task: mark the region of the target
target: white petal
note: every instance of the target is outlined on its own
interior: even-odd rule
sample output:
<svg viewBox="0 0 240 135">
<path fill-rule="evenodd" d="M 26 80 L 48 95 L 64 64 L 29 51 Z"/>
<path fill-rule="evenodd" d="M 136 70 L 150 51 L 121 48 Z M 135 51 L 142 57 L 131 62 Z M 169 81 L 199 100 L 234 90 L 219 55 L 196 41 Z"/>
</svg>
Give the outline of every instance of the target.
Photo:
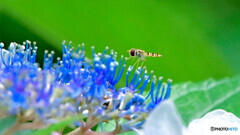
<svg viewBox="0 0 240 135">
<path fill-rule="evenodd" d="M 203 118 L 194 120 L 189 124 L 188 129 L 188 134 L 191 135 L 230 135 L 239 135 L 240 131 L 240 119 L 233 114 L 231 113 L 226 112 L 225 110 L 219 109 L 214 111 L 213 111 L 206 114 Z M 215 127 L 219 128 L 224 127 L 230 128 L 234 127 L 237 128 L 237 131 L 211 131 L 211 127 Z"/>
<path fill-rule="evenodd" d="M 151 112 L 146 121 L 143 131 L 145 135 L 183 135 L 186 129 L 183 124 L 177 112 L 174 104 L 172 100 L 166 100 L 161 103 Z"/>
</svg>

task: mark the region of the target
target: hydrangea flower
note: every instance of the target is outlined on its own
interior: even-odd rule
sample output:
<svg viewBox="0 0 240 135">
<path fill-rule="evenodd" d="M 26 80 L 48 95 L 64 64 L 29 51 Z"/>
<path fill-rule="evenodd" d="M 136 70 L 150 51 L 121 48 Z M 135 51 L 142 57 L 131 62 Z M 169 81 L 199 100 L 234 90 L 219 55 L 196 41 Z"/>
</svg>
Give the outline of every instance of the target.
<svg viewBox="0 0 240 135">
<path fill-rule="evenodd" d="M 137 131 L 139 135 L 161 135 L 159 134 L 168 135 L 227 135 L 237 135 L 239 134 L 240 126 L 240 119 L 236 116 L 233 114 L 222 109 L 217 109 L 207 113 L 201 118 L 191 121 L 187 127 L 184 125 L 178 113 L 173 101 L 171 99 L 167 99 L 169 100 L 164 101 L 151 112 L 143 126 L 143 130 L 135 130 Z"/>
<path fill-rule="evenodd" d="M 101 132 L 101 134 L 115 134 L 137 129 L 141 129 L 148 115 L 156 105 L 169 98 L 171 91 L 171 80 L 168 81 L 168 84 L 162 84 L 162 77 L 159 78 L 158 83 L 155 76 L 152 77 L 152 72 L 148 74 L 146 68 L 141 68 L 135 69 L 131 66 L 126 66 L 127 59 L 122 56 L 120 62 L 116 61 L 117 53 L 112 50 L 107 54 L 108 46 L 103 53 L 96 53 L 92 47 L 93 62 L 87 62 L 85 57 L 84 44 L 80 45 L 75 51 L 70 42 L 67 46 L 65 42 L 62 43 L 63 50 L 62 58 L 57 58 L 57 63 L 53 63 L 54 55 L 54 51 L 49 52 L 47 51 L 44 52 L 44 60 L 42 69 L 36 61 L 37 47 L 35 42 L 26 41 L 22 45 L 15 43 L 11 43 L 8 50 L 3 49 L 4 44 L 0 42 L 0 102 L 0 116 L 9 115 L 17 115 L 18 119 L 17 124 L 28 124 L 29 129 L 41 128 L 52 123 L 56 123 L 64 118 L 76 116 L 80 115 L 85 117 L 85 119 L 77 119 L 75 123 L 75 129 L 68 134 L 85 134 L 98 133 L 90 129 L 97 125 L 111 120 L 115 120 L 116 126 L 114 130 L 110 132 Z M 118 88 L 116 86 L 120 80 L 126 73 L 126 86 Z M 151 82 L 151 89 L 146 97 L 142 94 L 147 91 L 146 86 Z M 13 129 L 9 129 L 8 133 L 14 133 Z M 120 123 L 121 118 L 125 120 L 125 123 Z"/>
</svg>

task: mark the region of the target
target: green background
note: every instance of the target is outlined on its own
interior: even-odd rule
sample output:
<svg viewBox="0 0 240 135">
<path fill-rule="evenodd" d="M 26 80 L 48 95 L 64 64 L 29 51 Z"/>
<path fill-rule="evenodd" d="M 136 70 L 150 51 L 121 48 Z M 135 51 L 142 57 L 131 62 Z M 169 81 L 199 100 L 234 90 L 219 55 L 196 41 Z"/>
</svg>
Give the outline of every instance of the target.
<svg viewBox="0 0 240 135">
<path fill-rule="evenodd" d="M 53 0 L 49 1 L 43 0 L 0 0 L 0 41 L 9 44 L 9 42 L 14 41 L 21 43 L 25 40 L 37 41 L 39 49 L 38 52 L 38 62 L 42 62 L 43 49 L 56 50 L 57 56 L 60 56 L 61 50 L 61 42 L 64 40 L 69 41 L 73 41 L 73 46 L 77 47 L 78 44 L 85 43 L 87 54 L 90 58 L 90 52 L 91 46 L 95 46 L 97 51 L 103 51 L 106 46 L 117 51 L 119 56 L 122 55 L 129 57 L 127 50 L 134 48 L 138 48 L 146 51 L 163 54 L 162 58 L 147 58 L 144 64 L 148 70 L 154 70 L 155 75 L 173 79 L 174 83 L 179 82 L 184 82 L 190 80 L 195 82 L 209 78 L 221 78 L 239 73 L 240 69 L 240 52 L 240 3 L 235 0 L 215 0 L 211 1 L 203 0 L 192 1 L 188 0 L 183 1 L 141 0 L 124 0 L 120 1 L 102 0 L 79 0 L 65 1 Z"/>
<path fill-rule="evenodd" d="M 239 101 L 240 95 L 240 77 L 235 75 L 240 74 L 240 1 L 234 0 L 194 0 L 196 1 L 186 0 L 181 1 L 173 0 L 111 0 L 77 0 L 67 1 L 53 0 L 49 1 L 45 0 L 0 0 L 0 42 L 4 42 L 6 46 L 12 41 L 20 43 L 26 40 L 37 41 L 38 48 L 38 61 L 42 65 L 44 50 L 55 50 L 56 57 L 61 56 L 62 40 L 73 41 L 73 46 L 77 47 L 78 44 L 85 43 L 86 55 L 91 58 L 91 46 L 95 46 L 96 50 L 101 52 L 108 46 L 118 52 L 118 56 L 122 55 L 129 57 L 127 50 L 134 48 L 142 49 L 148 52 L 158 53 L 164 56 L 160 58 L 147 58 L 144 64 L 148 70 L 154 70 L 155 75 L 173 79 L 174 83 L 171 99 L 173 99 L 185 125 L 186 125 L 194 119 L 201 117 L 210 111 L 221 108 L 240 117 Z M 119 85 L 124 86 L 124 77 Z M 129 61 L 128 65 L 132 64 L 136 61 Z"/>
</svg>

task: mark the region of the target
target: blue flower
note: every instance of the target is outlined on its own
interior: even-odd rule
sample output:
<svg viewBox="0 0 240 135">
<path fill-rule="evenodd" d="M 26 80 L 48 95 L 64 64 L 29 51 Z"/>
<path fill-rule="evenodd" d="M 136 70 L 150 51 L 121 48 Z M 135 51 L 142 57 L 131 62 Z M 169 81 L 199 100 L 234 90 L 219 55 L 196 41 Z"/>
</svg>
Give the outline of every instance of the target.
<svg viewBox="0 0 240 135">
<path fill-rule="evenodd" d="M 152 71 L 148 75 L 146 68 L 139 68 L 135 70 L 131 65 L 125 72 L 126 68 L 127 59 L 122 56 L 120 62 L 116 61 L 117 53 L 112 50 L 108 53 L 108 47 L 101 53 L 95 53 L 93 46 L 92 49 L 93 61 L 88 61 L 85 56 L 84 45 L 79 46 L 75 52 L 70 42 L 67 46 L 63 41 L 63 51 L 62 58 L 57 58 L 57 63 L 53 63 L 54 56 L 54 52 L 45 51 L 43 65 L 42 69 L 37 62 L 36 64 L 37 47 L 34 41 L 33 46 L 29 40 L 20 45 L 16 43 L 11 43 L 8 50 L 3 49 L 3 43 L 0 43 L 0 101 L 0 110 L 10 115 L 27 114 L 31 113 L 34 118 L 41 120 L 43 124 L 52 123 L 69 116 L 83 115 L 88 119 L 82 123 L 75 122 L 81 130 L 86 125 L 90 129 L 94 126 L 110 120 L 115 120 L 124 119 L 128 121 L 121 124 L 113 131 L 117 133 L 128 131 L 134 128 L 141 128 L 147 116 L 155 106 L 163 100 L 170 98 L 171 88 L 171 81 L 169 80 L 167 86 L 161 83 L 161 77 L 155 90 L 156 80 L 156 76 L 151 81 Z M 115 87 L 124 74 L 126 71 L 126 86 L 119 88 Z M 146 98 L 143 94 L 149 82 L 151 82 L 151 89 Z M 151 99 L 149 105 L 146 101 Z M 130 79 L 131 74 L 133 77 Z"/>
<path fill-rule="evenodd" d="M 151 109 L 152 109 L 158 104 L 162 101 L 168 99 L 170 97 L 171 91 L 172 80 L 170 79 L 168 79 L 168 84 L 162 84 L 162 77 L 159 77 L 158 85 L 157 86 L 156 91 L 155 93 L 156 78 L 154 78 L 152 82 L 151 89 L 147 97 L 146 98 L 146 99 L 151 98 L 151 101 L 148 106 L 148 110 Z M 161 93 L 160 91 L 161 89 Z"/>
</svg>

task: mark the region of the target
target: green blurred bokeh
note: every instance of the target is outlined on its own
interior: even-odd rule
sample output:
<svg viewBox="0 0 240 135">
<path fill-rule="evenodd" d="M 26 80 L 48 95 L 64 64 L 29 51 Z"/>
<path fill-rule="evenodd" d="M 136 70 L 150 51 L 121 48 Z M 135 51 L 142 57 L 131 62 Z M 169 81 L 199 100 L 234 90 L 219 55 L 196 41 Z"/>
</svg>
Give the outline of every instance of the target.
<svg viewBox="0 0 240 135">
<path fill-rule="evenodd" d="M 182 1 L 171 0 L 173 1 L 149 0 L 124 0 L 120 1 L 102 0 L 78 0 L 66 1 L 54 0 L 50 1 L 40 0 L 0 0 L 0 41 L 9 44 L 12 40 L 20 43 L 27 39 L 38 42 L 38 61 L 42 61 L 43 50 L 47 49 L 49 50 L 54 49 L 59 57 L 62 49 L 61 44 L 62 40 L 72 41 L 75 48 L 79 44 L 84 42 L 86 46 L 87 56 L 91 56 L 90 47 L 94 45 L 97 51 L 103 51 L 106 45 L 118 52 L 118 56 L 122 55 L 129 57 L 127 50 L 134 48 L 138 48 L 146 51 L 163 54 L 162 58 L 147 58 L 144 64 L 148 70 L 154 70 L 155 75 L 173 79 L 174 82 L 197 81 L 212 77 L 213 78 L 222 78 L 227 76 L 231 76 L 240 73 L 240 1 L 232 0 L 211 0 L 213 1 L 201 0 L 192 1 L 188 0 Z M 127 64 L 132 64 L 135 62 L 130 62 Z"/>
</svg>

